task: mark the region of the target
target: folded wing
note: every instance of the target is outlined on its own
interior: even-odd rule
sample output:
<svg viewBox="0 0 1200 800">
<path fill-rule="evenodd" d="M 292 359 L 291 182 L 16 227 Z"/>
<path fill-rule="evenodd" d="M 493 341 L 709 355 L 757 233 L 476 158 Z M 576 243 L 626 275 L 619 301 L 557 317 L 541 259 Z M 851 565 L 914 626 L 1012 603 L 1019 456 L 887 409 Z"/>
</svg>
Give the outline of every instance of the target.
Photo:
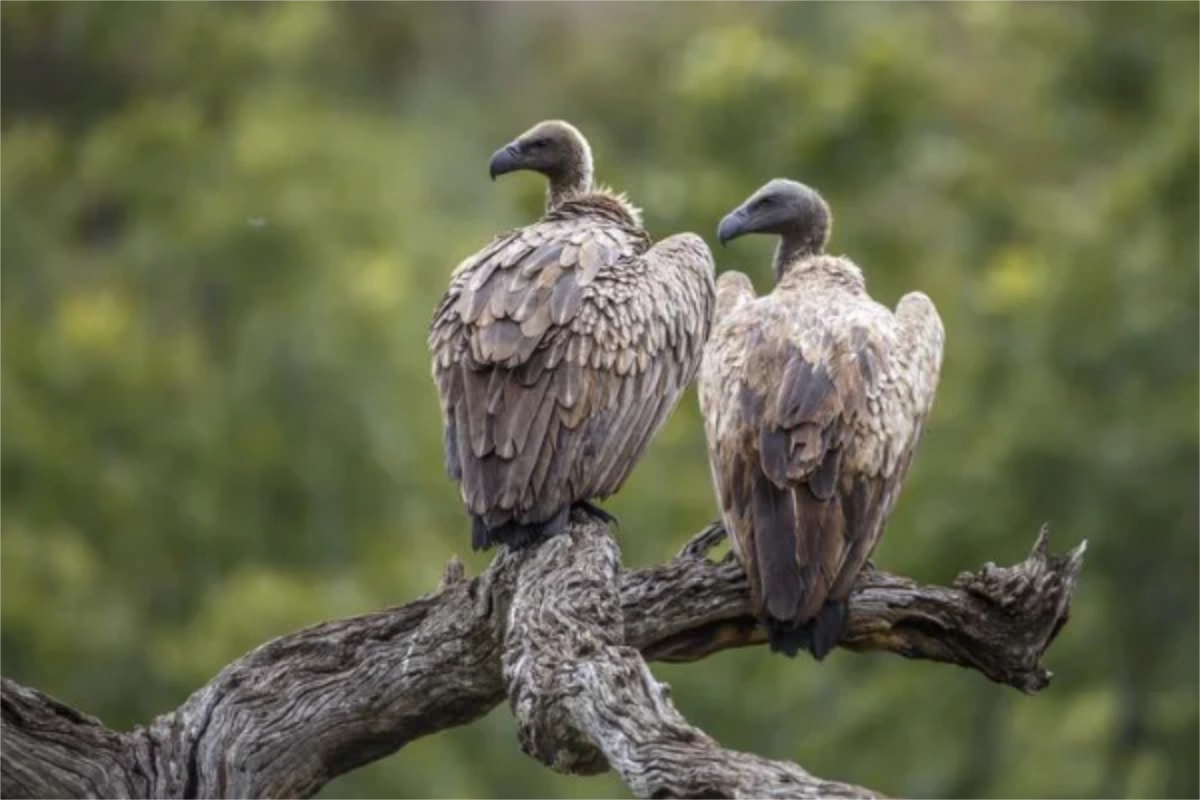
<svg viewBox="0 0 1200 800">
<path fill-rule="evenodd" d="M 668 239 L 653 248 L 640 229 L 604 214 L 571 214 L 569 209 L 499 239 L 459 269 L 434 319 L 429 338 L 445 427 L 446 466 L 451 476 L 460 481 L 463 501 L 488 527 L 543 522 L 571 503 L 615 493 L 695 373 L 710 324 L 713 296 L 711 256 L 701 239 L 686 234 Z"/>
</svg>

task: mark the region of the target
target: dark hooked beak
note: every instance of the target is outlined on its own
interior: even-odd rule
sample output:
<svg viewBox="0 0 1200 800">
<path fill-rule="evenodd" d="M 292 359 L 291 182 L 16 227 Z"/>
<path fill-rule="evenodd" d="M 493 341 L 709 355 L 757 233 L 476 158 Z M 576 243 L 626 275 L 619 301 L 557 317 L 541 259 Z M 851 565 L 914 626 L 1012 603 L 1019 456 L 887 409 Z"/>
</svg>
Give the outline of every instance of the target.
<svg viewBox="0 0 1200 800">
<path fill-rule="evenodd" d="M 494 153 L 489 163 L 490 178 L 494 181 L 496 177 L 522 168 L 519 161 L 519 152 L 515 144 L 509 144 Z"/>
<path fill-rule="evenodd" d="M 740 207 L 722 218 L 717 229 L 717 237 L 722 245 L 748 232 L 749 215 L 744 208 Z"/>
</svg>

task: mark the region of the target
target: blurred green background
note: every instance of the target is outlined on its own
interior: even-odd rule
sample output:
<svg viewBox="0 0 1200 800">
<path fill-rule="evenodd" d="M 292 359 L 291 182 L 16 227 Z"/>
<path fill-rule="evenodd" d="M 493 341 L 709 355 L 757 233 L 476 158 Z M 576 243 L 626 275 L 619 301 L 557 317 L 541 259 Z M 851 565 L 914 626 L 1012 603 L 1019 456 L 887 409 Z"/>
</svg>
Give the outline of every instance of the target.
<svg viewBox="0 0 1200 800">
<path fill-rule="evenodd" d="M 1198 796 L 1198 730 L 1197 4 L 1162 4 L 116 4 L 2 4 L 2 671 L 124 729 L 172 708 L 247 648 L 310 623 L 402 602 L 432 590 L 452 553 L 481 570 L 453 484 L 442 474 L 438 415 L 425 344 L 426 324 L 453 267 L 497 231 L 537 216 L 544 184 L 529 174 L 488 182 L 489 153 L 542 118 L 569 118 L 592 139 L 600 179 L 631 193 L 655 238 L 687 228 L 711 242 L 717 219 L 771 176 L 792 176 L 820 188 L 836 212 L 832 250 L 855 258 L 883 303 L 919 287 L 937 302 L 949 333 L 942 383 L 930 426 L 877 562 L 925 581 L 945 582 L 985 561 L 1018 562 L 1046 520 L 1058 553 L 1087 537 L 1091 547 L 1071 621 L 1048 655 L 1055 683 L 1032 698 L 952 667 L 836 652 L 823 665 L 744 650 L 654 672 L 673 685 L 679 709 L 726 745 L 800 763 L 815 773 L 906 796 Z M 475 725 L 425 739 L 326 788 L 327 797 L 627 797 L 617 779 L 557 777 L 519 752 L 506 706 Z M 614 502 L 627 565 L 661 561 L 716 514 L 693 389 Z M 744 269 L 768 289 L 770 242 L 746 240 L 716 251 L 720 269 Z"/>
</svg>

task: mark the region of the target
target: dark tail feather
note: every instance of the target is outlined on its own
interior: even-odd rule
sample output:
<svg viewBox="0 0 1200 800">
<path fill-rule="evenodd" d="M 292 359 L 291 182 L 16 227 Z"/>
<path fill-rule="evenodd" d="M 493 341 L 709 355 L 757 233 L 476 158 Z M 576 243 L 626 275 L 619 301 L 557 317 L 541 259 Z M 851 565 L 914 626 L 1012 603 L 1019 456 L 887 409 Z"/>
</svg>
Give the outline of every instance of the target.
<svg viewBox="0 0 1200 800">
<path fill-rule="evenodd" d="M 761 584 L 762 610 L 764 616 L 783 620 L 796 618 L 804 593 L 804 589 L 796 552 L 796 519 L 794 502 L 791 492 L 776 486 L 763 476 L 754 476 L 752 503 L 755 537 L 755 556 Z"/>
<path fill-rule="evenodd" d="M 789 657 L 795 657 L 800 649 L 807 649 L 817 661 L 822 661 L 844 637 L 848 621 L 848 608 L 845 601 L 827 601 L 814 619 L 799 625 L 770 618 L 765 619 L 771 651 L 781 653 Z"/>
<path fill-rule="evenodd" d="M 820 662 L 841 641 L 846 632 L 848 621 L 848 607 L 846 601 L 827 600 L 816 618 L 809 623 L 812 632 L 809 646 L 810 652 Z"/>
<path fill-rule="evenodd" d="M 482 518 L 477 515 L 471 514 L 472 530 L 472 547 L 474 551 L 479 551 L 486 550 L 493 546 L 492 540 L 488 529 Z"/>
<path fill-rule="evenodd" d="M 811 641 L 810 630 L 810 624 L 797 625 L 767 617 L 764 621 L 768 634 L 770 651 L 780 653 L 790 658 L 794 658 L 801 649 L 808 649 Z"/>
<path fill-rule="evenodd" d="M 569 518 L 569 507 L 564 507 L 548 520 L 540 523 L 528 523 L 508 522 L 490 528 L 480 516 L 472 514 L 472 546 L 475 551 L 487 550 L 498 545 L 506 545 L 512 548 L 521 548 L 533 545 L 544 539 L 564 532 Z"/>
</svg>

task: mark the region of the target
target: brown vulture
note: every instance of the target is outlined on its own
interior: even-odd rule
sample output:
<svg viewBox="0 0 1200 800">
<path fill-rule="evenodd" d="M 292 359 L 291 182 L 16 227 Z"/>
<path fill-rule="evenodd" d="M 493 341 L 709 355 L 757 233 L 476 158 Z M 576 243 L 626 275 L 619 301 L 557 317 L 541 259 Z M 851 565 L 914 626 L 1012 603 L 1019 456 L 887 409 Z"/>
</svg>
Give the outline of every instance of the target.
<svg viewBox="0 0 1200 800">
<path fill-rule="evenodd" d="M 612 519 L 590 503 L 617 492 L 694 377 L 710 330 L 715 294 L 713 256 L 700 236 L 682 232 L 653 245 L 636 210 L 623 196 L 593 185 L 591 151 L 584 137 L 568 122 L 552 121 L 540 123 L 492 155 L 491 177 L 519 170 L 539 171 L 549 182 L 545 214 L 533 224 L 504 233 L 459 265 L 434 315 L 429 336 L 434 375 L 443 417 L 446 470 L 460 485 L 461 498 L 472 519 L 472 545 L 480 550 L 502 543 L 520 546 L 563 531 L 573 505 Z"/>
<path fill-rule="evenodd" d="M 713 331 L 704 354 L 698 382 L 712 473 L 727 531 L 749 578 L 755 610 L 768 630 L 772 649 L 793 656 L 803 647 L 822 660 L 845 633 L 848 593 L 880 539 L 934 402 L 942 358 L 944 329 L 932 301 L 919 291 L 904 295 L 893 312 L 869 297 L 861 270 L 847 258 L 824 254 L 833 221 L 827 204 L 813 189 L 792 181 L 777 179 L 765 185 L 719 223 L 718 238 L 723 243 L 748 233 L 765 233 L 780 236 L 774 262 L 776 286 L 770 294 L 757 298 L 746 275 L 726 271 L 719 280 Z"/>
</svg>

